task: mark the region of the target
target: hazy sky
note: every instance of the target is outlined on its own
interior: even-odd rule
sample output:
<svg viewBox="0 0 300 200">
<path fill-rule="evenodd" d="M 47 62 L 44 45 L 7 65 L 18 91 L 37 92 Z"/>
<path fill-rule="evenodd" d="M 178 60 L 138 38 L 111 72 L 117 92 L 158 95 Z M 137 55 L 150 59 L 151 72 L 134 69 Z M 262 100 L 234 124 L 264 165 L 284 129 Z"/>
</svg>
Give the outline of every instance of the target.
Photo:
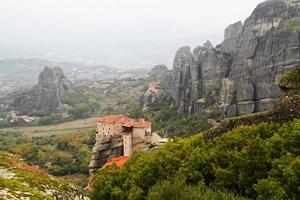
<svg viewBox="0 0 300 200">
<path fill-rule="evenodd" d="M 223 35 L 223 31 L 226 26 L 239 20 L 245 20 L 261 0 L 0 0 L 0 58 L 11 57 L 38 57 L 57 60 L 78 61 L 119 66 L 141 65 L 146 66 L 158 62 L 171 62 L 170 56 L 174 54 L 177 48 L 188 43 L 193 47 L 202 43 L 207 39 L 212 40 L 214 44 L 221 42 Z"/>
</svg>

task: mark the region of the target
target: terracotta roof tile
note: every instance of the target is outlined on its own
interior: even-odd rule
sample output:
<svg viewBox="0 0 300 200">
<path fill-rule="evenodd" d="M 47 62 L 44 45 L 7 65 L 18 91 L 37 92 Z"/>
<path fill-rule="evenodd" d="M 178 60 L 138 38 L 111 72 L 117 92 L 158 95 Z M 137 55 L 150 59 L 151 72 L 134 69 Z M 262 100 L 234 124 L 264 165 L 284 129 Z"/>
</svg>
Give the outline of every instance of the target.
<svg viewBox="0 0 300 200">
<path fill-rule="evenodd" d="M 148 90 L 154 93 L 158 93 L 159 91 L 159 86 L 155 84 L 150 84 Z"/>
<path fill-rule="evenodd" d="M 120 168 L 124 166 L 127 162 L 129 159 L 129 157 L 121 156 L 119 157 L 113 158 L 106 162 L 105 166 L 104 164 L 102 168 L 108 167 L 114 164 L 116 164 L 116 166 Z"/>
<path fill-rule="evenodd" d="M 123 126 L 130 127 L 143 128 L 147 128 L 151 126 L 151 122 L 149 122 L 143 119 L 135 120 L 137 119 L 128 118 L 127 116 L 119 115 L 108 115 L 106 116 L 98 117 L 97 121 L 99 122 L 113 124 L 119 124 Z"/>
</svg>

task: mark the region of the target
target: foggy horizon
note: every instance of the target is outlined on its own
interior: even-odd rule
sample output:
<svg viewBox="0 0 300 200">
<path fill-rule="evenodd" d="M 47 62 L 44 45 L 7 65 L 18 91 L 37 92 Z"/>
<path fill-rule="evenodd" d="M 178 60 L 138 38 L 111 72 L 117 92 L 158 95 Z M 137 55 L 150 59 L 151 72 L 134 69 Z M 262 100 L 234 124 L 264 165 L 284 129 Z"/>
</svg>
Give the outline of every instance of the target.
<svg viewBox="0 0 300 200">
<path fill-rule="evenodd" d="M 209 40 L 215 45 L 222 42 L 225 29 L 228 25 L 247 18 L 262 0 L 249 0 L 243 1 L 237 0 L 219 1 L 213 0 L 209 1 L 205 0 L 166 0 L 162 1 L 156 0 L 127 0 L 123 1 L 113 0 L 91 0 L 87 1 L 79 0 L 63 0 L 56 2 L 49 0 L 27 0 L 21 2 L 17 0 L 0 0 L 0 10 L 1 14 L 0 23 L 2 27 L 0 41 L 0 59 L 11 58 L 33 58 L 46 59 L 52 61 L 60 61 L 75 62 L 90 65 L 101 64 L 114 67 L 143 67 L 150 68 L 157 64 L 166 64 L 169 68 L 172 64 L 173 57 L 178 48 L 187 44 L 193 48 Z"/>
</svg>

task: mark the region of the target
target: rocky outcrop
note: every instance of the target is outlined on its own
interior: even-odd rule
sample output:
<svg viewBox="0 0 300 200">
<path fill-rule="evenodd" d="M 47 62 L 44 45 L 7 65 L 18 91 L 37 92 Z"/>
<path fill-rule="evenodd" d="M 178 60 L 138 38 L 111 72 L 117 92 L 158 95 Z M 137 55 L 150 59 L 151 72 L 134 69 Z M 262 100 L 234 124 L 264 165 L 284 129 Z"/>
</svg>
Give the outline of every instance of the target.
<svg viewBox="0 0 300 200">
<path fill-rule="evenodd" d="M 287 1 L 273 0 L 259 4 L 250 17 L 246 21 L 236 46 L 236 54 L 234 55 L 230 73 L 228 78 L 233 82 L 229 90 L 231 94 L 226 93 L 234 98 L 229 98 L 224 102 L 219 102 L 226 106 L 222 107 L 228 117 L 233 113 L 239 115 L 251 113 L 266 110 L 271 108 L 273 104 L 277 101 L 280 94 L 280 91 L 277 85 L 279 78 L 287 71 L 295 67 L 300 61 L 299 36 L 299 32 L 288 32 L 285 28 L 284 24 L 300 15 L 300 11 L 299 6 Z"/>
<path fill-rule="evenodd" d="M 258 5 L 249 18 L 245 21 L 244 25 L 240 22 L 234 23 L 226 28 L 223 42 L 215 47 L 208 42 L 194 49 L 192 54 L 190 47 L 185 46 L 179 49 L 175 56 L 173 68 L 168 74 L 167 79 L 172 83 L 168 88 L 168 93 L 175 101 L 178 109 L 178 113 L 187 115 L 195 112 L 199 112 L 211 117 L 217 114 L 224 117 L 240 115 L 267 110 L 271 108 L 277 101 L 280 95 L 280 90 L 277 85 L 279 78 L 300 63 L 300 18 L 300 10 L 299 3 L 289 0 L 268 0 Z"/>
<path fill-rule="evenodd" d="M 145 94 L 140 98 L 140 102 L 144 109 L 146 109 L 150 106 L 164 97 L 171 96 L 171 92 L 175 89 L 174 88 L 173 82 L 174 83 L 173 71 L 168 69 L 167 66 L 163 65 L 157 65 L 151 70 L 149 74 L 149 78 L 151 81 L 147 90 Z"/>
<path fill-rule="evenodd" d="M 266 112 L 257 113 L 223 120 L 220 124 L 213 128 L 203 133 L 205 141 L 209 141 L 239 126 L 246 126 L 258 124 L 264 122 L 273 124 L 276 123 L 281 123 L 291 121 L 294 119 L 300 119 L 300 67 L 299 65 L 295 67 L 295 70 L 292 70 L 284 75 L 279 81 L 278 85 L 282 92 L 278 102 L 269 110 Z"/>
<path fill-rule="evenodd" d="M 164 81 L 168 73 L 168 69 L 166 65 L 156 65 L 150 72 L 150 79 L 153 81 Z"/>
<path fill-rule="evenodd" d="M 193 70 L 195 69 L 193 67 L 192 69 L 193 59 L 193 55 L 191 52 L 191 48 L 187 46 L 185 46 L 180 48 L 177 52 L 175 56 L 173 67 L 173 71 L 171 80 L 173 81 L 173 89 L 171 93 L 171 94 L 175 101 L 178 108 L 178 112 L 182 114 L 187 113 L 188 113 L 190 109 L 190 105 L 186 103 L 193 101 L 196 97 L 193 95 L 197 94 L 197 80 L 198 72 Z"/>
<path fill-rule="evenodd" d="M 107 161 L 110 158 L 118 157 L 123 155 L 123 142 L 122 135 L 117 135 L 113 137 L 106 136 L 100 135 L 97 134 L 96 143 L 94 146 L 92 159 L 89 165 L 90 173 L 91 174 L 93 174 L 95 170 L 99 168 L 99 166 L 103 166 Z"/>
<path fill-rule="evenodd" d="M 241 21 L 240 21 L 238 22 L 237 22 L 228 26 L 225 30 L 224 36 L 224 40 L 220 46 L 223 52 L 232 53 L 234 53 L 236 50 L 236 46 L 243 28 L 243 25 Z"/>
<path fill-rule="evenodd" d="M 66 78 L 63 72 L 60 67 L 54 66 L 47 66 L 44 70 L 39 76 L 39 80 L 37 85 L 30 91 L 22 94 L 14 99 L 12 106 L 21 114 L 32 115 L 36 115 L 38 116 L 43 115 L 47 115 L 53 113 L 66 112 L 67 106 L 62 104 L 61 99 L 65 94 L 72 91 L 72 85 L 70 81 Z"/>
<path fill-rule="evenodd" d="M 150 83 L 150 84 L 147 91 L 146 92 L 143 97 L 143 108 L 146 109 L 147 109 L 149 105 L 150 106 L 154 104 L 159 99 L 163 93 L 164 92 L 160 89 L 160 85 L 154 83 Z"/>
<path fill-rule="evenodd" d="M 211 113 L 216 109 L 216 105 L 219 100 L 222 87 L 222 83 L 225 77 L 228 76 L 229 71 L 231 62 L 231 57 L 225 54 L 217 49 L 202 49 L 198 52 L 194 51 L 194 63 L 193 67 L 197 69 L 194 70 L 199 72 L 198 98 L 202 98 L 202 102 L 196 101 L 198 102 L 190 104 L 194 105 L 193 112 L 201 112 L 207 115 Z M 203 111 L 203 101 L 206 108 Z"/>
<path fill-rule="evenodd" d="M 214 48 L 214 47 L 210 41 L 208 39 L 203 45 L 204 48 L 209 50 Z"/>
</svg>

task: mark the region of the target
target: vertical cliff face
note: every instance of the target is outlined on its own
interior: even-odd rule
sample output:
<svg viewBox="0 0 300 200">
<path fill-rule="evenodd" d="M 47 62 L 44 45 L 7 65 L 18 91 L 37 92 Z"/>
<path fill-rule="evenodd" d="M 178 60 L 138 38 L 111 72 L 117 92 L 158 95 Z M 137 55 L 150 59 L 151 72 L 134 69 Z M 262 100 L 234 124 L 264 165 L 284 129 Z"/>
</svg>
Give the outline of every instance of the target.
<svg viewBox="0 0 300 200">
<path fill-rule="evenodd" d="M 72 84 L 65 76 L 61 68 L 54 66 L 48 66 L 50 67 L 45 67 L 44 71 L 39 75 L 39 80 L 37 85 L 32 90 L 17 97 L 14 101 L 12 106 L 16 108 L 21 114 L 34 115 L 40 115 L 53 113 L 62 112 L 66 111 L 66 107 L 62 104 L 61 100 L 62 96 L 66 93 L 71 92 L 72 88 Z"/>
<path fill-rule="evenodd" d="M 167 79 L 172 82 L 173 87 L 169 87 L 169 92 L 176 102 L 178 109 L 178 113 L 186 115 L 195 112 L 201 112 L 209 117 L 217 113 L 223 116 L 234 116 L 267 110 L 273 106 L 280 96 L 280 90 L 277 85 L 279 79 L 283 74 L 292 69 L 300 62 L 300 9 L 299 4 L 291 0 L 268 0 L 258 5 L 249 18 L 245 21 L 244 25 L 240 22 L 234 23 L 226 28 L 223 42 L 215 48 L 208 42 L 203 45 L 196 48 L 192 53 L 190 47 L 183 47 L 179 49 L 175 56 L 173 69 L 169 74 Z"/>
<path fill-rule="evenodd" d="M 240 21 L 238 22 L 237 22 L 228 26 L 225 30 L 224 36 L 224 40 L 220 46 L 220 47 L 223 52 L 232 53 L 236 52 L 237 49 L 236 48 L 237 43 L 240 37 L 240 35 L 243 29 L 243 25 L 241 21 Z"/>
<path fill-rule="evenodd" d="M 174 82 L 174 86 L 172 94 L 173 99 L 174 98 L 180 114 L 189 113 L 190 106 L 189 103 L 191 101 L 195 98 L 194 96 L 197 90 L 195 82 L 197 81 L 197 71 L 193 68 L 192 64 L 193 60 L 193 55 L 191 52 L 191 48 L 187 46 L 185 46 L 180 48 L 177 52 L 175 56 L 173 68 L 173 76 L 172 78 Z"/>
<path fill-rule="evenodd" d="M 213 112 L 216 108 L 217 103 L 219 100 L 219 96 L 221 89 L 222 81 L 227 75 L 231 61 L 231 56 L 225 54 L 219 49 L 215 48 L 211 45 L 206 45 L 207 43 L 203 45 L 196 48 L 193 53 L 193 60 L 192 67 L 195 72 L 195 81 L 197 88 L 196 93 L 192 96 L 196 97 L 190 101 L 189 104 L 192 105 L 191 113 L 196 112 L 201 112 L 206 115 L 208 115 Z"/>
<path fill-rule="evenodd" d="M 280 91 L 276 84 L 279 78 L 284 73 L 294 67 L 300 61 L 299 52 L 299 32 L 288 32 L 284 24 L 300 15 L 299 7 L 291 2 L 278 0 L 267 1 L 257 6 L 253 13 L 246 21 L 236 45 L 236 52 L 233 57 L 233 61 L 228 79 L 231 84 L 230 86 L 226 85 L 222 86 L 223 95 L 227 96 L 225 102 L 220 102 L 227 116 L 246 114 L 266 110 L 270 108 L 279 97 Z"/>
<path fill-rule="evenodd" d="M 112 137 L 100 135 L 98 133 L 96 136 L 96 143 L 93 148 L 93 155 L 91 161 L 89 165 L 90 170 L 90 174 L 93 174 L 95 170 L 104 165 L 110 157 L 111 158 L 117 157 L 123 155 L 123 140 L 121 135 L 116 135 Z"/>
<path fill-rule="evenodd" d="M 230 62 L 230 56 L 226 56 L 219 50 L 215 49 L 211 43 L 208 41 L 202 46 L 197 47 L 191 54 L 190 47 L 181 47 L 176 54 L 174 61 L 173 72 L 174 89 L 172 95 L 176 102 L 178 107 L 178 112 L 181 114 L 189 114 L 200 111 L 204 104 L 207 105 L 212 105 L 213 103 L 218 101 L 218 95 L 220 92 L 222 84 L 222 80 L 226 75 Z"/>
</svg>

